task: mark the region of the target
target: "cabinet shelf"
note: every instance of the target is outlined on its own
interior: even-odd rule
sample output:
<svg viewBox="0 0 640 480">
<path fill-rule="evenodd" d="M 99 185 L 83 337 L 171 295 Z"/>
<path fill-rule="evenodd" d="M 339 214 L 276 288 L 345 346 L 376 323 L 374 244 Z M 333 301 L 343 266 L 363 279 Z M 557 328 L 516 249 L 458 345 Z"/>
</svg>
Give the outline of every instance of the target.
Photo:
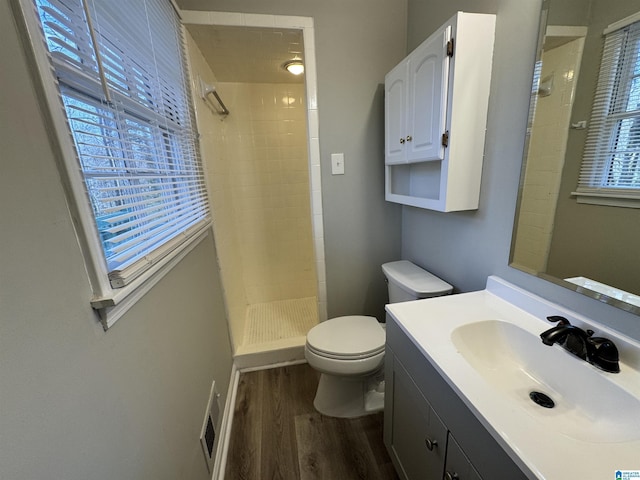
<svg viewBox="0 0 640 480">
<path fill-rule="evenodd" d="M 390 185 L 387 200 L 395 201 L 413 206 L 425 208 L 435 207 L 440 198 L 442 160 L 433 160 L 424 162 L 390 166 L 387 175 Z"/>
</svg>

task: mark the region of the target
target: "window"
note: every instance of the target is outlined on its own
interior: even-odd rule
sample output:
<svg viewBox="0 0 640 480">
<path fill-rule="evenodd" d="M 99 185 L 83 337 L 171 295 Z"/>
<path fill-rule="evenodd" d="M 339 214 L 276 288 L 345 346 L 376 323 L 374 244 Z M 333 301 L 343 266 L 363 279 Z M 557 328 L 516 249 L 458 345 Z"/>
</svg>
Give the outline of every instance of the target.
<svg viewBox="0 0 640 480">
<path fill-rule="evenodd" d="M 57 81 L 56 102 L 48 101 L 53 110 L 57 108 L 64 113 L 66 127 L 75 151 L 72 159 L 65 158 L 71 184 L 76 181 L 76 202 L 88 205 L 90 233 L 100 255 L 92 259 L 98 285 L 94 306 L 102 308 L 114 306 L 120 297 L 118 290 L 132 291 L 208 226 L 209 216 L 205 182 L 194 130 L 194 119 L 188 87 L 181 28 L 179 18 L 170 0 L 35 0 L 36 24 L 43 35 L 47 56 Z M 40 64 L 44 84 L 52 82 Z"/>
<path fill-rule="evenodd" d="M 624 25 L 613 25 L 606 30 L 602 59 L 590 125 L 576 194 L 579 202 L 632 207 L 640 208 L 640 17 L 635 16 L 620 23 Z"/>
</svg>

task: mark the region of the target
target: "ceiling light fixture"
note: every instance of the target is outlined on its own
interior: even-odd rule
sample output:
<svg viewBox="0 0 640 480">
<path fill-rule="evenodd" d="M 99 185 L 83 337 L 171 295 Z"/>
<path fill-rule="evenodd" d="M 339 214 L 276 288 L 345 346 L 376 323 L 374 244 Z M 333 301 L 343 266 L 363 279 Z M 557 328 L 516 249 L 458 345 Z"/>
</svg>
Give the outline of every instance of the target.
<svg viewBox="0 0 640 480">
<path fill-rule="evenodd" d="M 284 68 L 288 71 L 294 75 L 299 75 L 303 73 L 304 71 L 304 66 L 303 62 L 299 59 L 294 59 L 289 61 L 288 61 L 283 64 L 283 68 Z"/>
</svg>

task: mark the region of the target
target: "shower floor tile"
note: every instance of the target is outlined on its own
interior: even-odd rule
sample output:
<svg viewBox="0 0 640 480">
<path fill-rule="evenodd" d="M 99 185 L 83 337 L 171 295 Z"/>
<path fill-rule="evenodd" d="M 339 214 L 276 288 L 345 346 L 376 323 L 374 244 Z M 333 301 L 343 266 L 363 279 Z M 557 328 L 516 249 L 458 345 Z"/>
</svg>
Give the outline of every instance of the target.
<svg viewBox="0 0 640 480">
<path fill-rule="evenodd" d="M 296 344 L 306 337 L 307 332 L 318 323 L 317 306 L 316 296 L 298 299 L 293 299 L 250 305 L 247 310 L 246 324 L 243 342 L 243 347 L 251 347 L 261 345 L 281 344 L 283 342 L 291 341 Z"/>
</svg>

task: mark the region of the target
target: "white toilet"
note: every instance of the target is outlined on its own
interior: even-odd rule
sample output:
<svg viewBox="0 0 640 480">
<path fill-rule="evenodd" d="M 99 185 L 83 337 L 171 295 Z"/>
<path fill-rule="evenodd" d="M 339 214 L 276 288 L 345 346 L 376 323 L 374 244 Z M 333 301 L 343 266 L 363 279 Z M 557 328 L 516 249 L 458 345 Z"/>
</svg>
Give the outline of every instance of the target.
<svg viewBox="0 0 640 480">
<path fill-rule="evenodd" d="M 353 418 L 382 410 L 384 401 L 384 386 L 383 371 L 385 340 L 384 325 L 379 323 L 375 317 L 365 316 L 344 316 L 327 320 L 314 327 L 308 332 L 305 347 L 305 357 L 310 366 L 321 373 L 320 379 L 314 402 L 315 409 L 325 415 L 333 417 Z M 382 264 L 382 269 L 388 283 L 389 303 L 394 303 L 451 294 L 453 287 L 437 277 L 408 261 L 404 260 Z"/>
</svg>

